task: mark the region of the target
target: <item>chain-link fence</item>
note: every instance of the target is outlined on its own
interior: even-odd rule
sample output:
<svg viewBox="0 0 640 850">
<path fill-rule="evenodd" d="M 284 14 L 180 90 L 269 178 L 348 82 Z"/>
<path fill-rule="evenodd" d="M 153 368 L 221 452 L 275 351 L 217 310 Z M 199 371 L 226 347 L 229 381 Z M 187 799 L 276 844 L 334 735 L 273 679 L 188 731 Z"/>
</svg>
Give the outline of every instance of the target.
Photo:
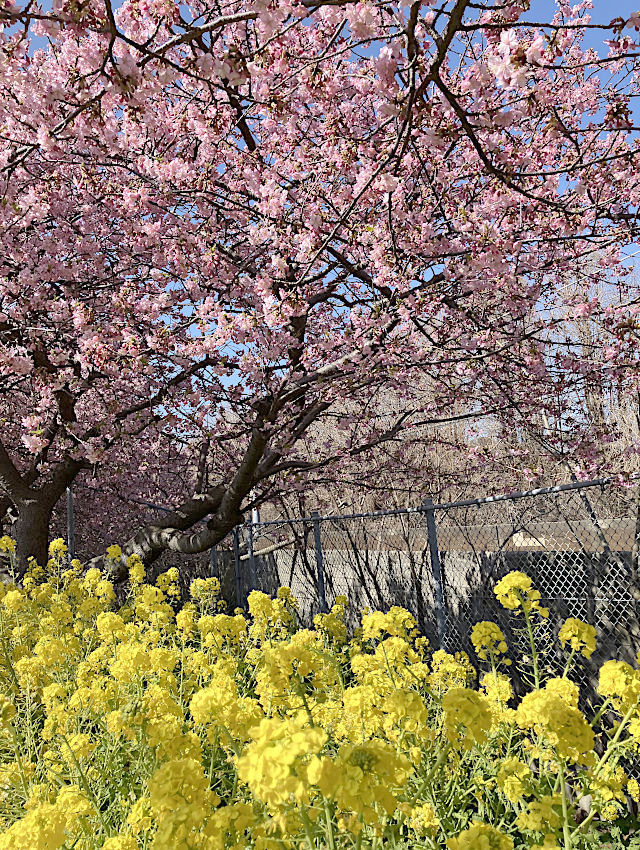
<svg viewBox="0 0 640 850">
<path fill-rule="evenodd" d="M 234 533 L 234 545 L 218 553 L 218 575 L 226 574 L 227 595 L 242 604 L 251 588 L 274 594 L 279 586 L 290 586 L 299 601 L 302 621 L 309 624 L 316 613 L 329 608 L 338 594 L 347 595 L 354 620 L 364 607 L 385 610 L 396 604 L 409 609 L 433 645 L 472 653 L 470 631 L 479 620 L 494 620 L 505 632 L 512 648 L 520 657 L 527 655 L 528 645 L 519 628 L 522 620 L 498 605 L 492 587 L 507 572 L 518 569 L 530 575 L 551 615 L 541 627 L 541 637 L 548 645 L 543 657 L 553 667 L 563 663 L 556 638 L 559 627 L 566 617 L 579 617 L 597 626 L 599 647 L 590 664 L 585 664 L 579 674 L 585 685 L 593 683 L 593 672 L 602 660 L 613 657 L 632 661 L 640 649 L 640 510 L 635 488 L 616 487 L 605 479 L 475 500 L 435 505 L 428 502 L 416 509 L 251 523 Z"/>
<path fill-rule="evenodd" d="M 492 587 L 507 572 L 518 569 L 530 575 L 551 615 L 541 629 L 547 663 L 558 668 L 563 662 L 556 637 L 560 624 L 569 616 L 591 622 L 598 630 L 598 648 L 592 660 L 580 670 L 582 683 L 591 685 L 600 662 L 611 657 L 632 661 L 640 650 L 640 496 L 637 488 L 615 486 L 608 478 L 434 506 L 429 500 L 414 509 L 250 522 L 236 529 L 221 545 L 180 570 L 187 585 L 194 576 L 210 573 L 221 578 L 224 596 L 231 607 L 244 605 L 252 588 L 274 595 L 280 586 L 290 586 L 299 601 L 302 622 L 310 626 L 314 614 L 329 609 L 338 594 L 347 596 L 354 627 L 363 608 L 387 610 L 397 604 L 410 610 L 434 647 L 471 652 L 470 632 L 476 621 L 492 620 L 500 624 L 517 656 L 526 656 L 529 646 L 520 629 L 521 620 L 498 605 Z M 73 549 L 74 526 L 73 501 L 69 492 L 67 503 L 68 538 Z M 145 506 L 160 510 L 170 509 L 144 502 Z"/>
</svg>

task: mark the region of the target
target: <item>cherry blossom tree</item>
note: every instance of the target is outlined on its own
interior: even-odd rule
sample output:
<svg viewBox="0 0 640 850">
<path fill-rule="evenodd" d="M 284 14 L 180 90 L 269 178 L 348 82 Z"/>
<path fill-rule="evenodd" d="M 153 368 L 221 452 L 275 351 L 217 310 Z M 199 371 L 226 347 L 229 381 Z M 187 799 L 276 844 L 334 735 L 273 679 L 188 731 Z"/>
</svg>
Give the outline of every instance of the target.
<svg viewBox="0 0 640 850">
<path fill-rule="evenodd" d="M 639 154 L 631 103 L 638 92 L 640 14 L 603 25 L 590 22 L 591 3 L 559 4 L 553 20 L 536 20 L 525 2 L 302 0 L 180 4 L 167 0 L 127 0 L 117 8 L 107 0 L 55 0 L 52 7 L 3 1 L 0 76 L 1 193 L 0 318 L 0 509 L 12 513 L 20 560 L 44 555 L 52 511 L 69 485 L 92 474 L 102 489 L 131 486 L 148 493 L 162 480 L 162 459 L 172 453 L 180 471 L 165 494 L 174 510 L 132 531 L 124 548 L 150 562 L 164 551 L 199 553 L 222 539 L 250 506 L 304 484 L 319 469 L 389 462 L 388 449 L 414 428 L 491 416 L 506 429 L 533 427 L 537 414 L 564 415 L 596 372 L 630 387 L 636 381 L 638 292 L 626 279 L 622 249 L 637 238 Z M 588 360 L 569 337 L 549 348 L 549 337 L 572 312 L 587 314 L 602 327 L 602 355 Z M 620 296 L 612 305 L 564 283 L 587 262 L 618 284 Z M 599 52 L 583 43 L 595 32 L 603 42 Z M 378 402 L 392 393 L 394 409 Z"/>
</svg>

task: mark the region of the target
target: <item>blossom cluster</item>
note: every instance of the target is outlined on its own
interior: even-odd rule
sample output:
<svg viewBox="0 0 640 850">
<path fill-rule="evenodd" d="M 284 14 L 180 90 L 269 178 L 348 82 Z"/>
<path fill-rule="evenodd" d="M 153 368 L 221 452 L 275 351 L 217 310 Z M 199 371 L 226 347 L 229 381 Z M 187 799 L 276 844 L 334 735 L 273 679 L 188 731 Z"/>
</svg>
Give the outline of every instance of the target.
<svg viewBox="0 0 640 850">
<path fill-rule="evenodd" d="M 0 585 L 0 850 L 190 850 L 407 847 L 488 850 L 582 850 L 637 829 L 638 782 L 626 770 L 640 749 L 640 669 L 622 660 L 611 660 L 602 665 L 598 687 L 603 703 L 595 718 L 585 715 L 583 694 L 569 676 L 577 654 L 591 655 L 595 639 L 591 626 L 568 620 L 558 635 L 568 659 L 561 676 L 538 680 L 537 687 L 518 695 L 505 637 L 495 623 L 479 622 L 471 634 L 479 670 L 466 654 L 431 650 L 408 610 L 364 612 L 360 627 L 350 636 L 345 621 L 348 600 L 340 596 L 329 613 L 316 615 L 312 629 L 300 626 L 294 594 L 282 587 L 274 600 L 256 590 L 249 595 L 246 611 L 224 612 L 216 578 L 194 581 L 190 600 L 180 600 L 176 570 L 169 570 L 151 584 L 138 558 L 131 556 L 128 598 L 119 607 L 109 577 L 68 559 L 63 541 L 54 541 L 46 567 L 33 564 L 19 585 Z M 520 618 L 533 641 L 544 610 L 529 578 L 513 573 L 498 584 L 495 595 Z"/>
<path fill-rule="evenodd" d="M 164 0 L 0 0 L 0 351 L 1 491 L 21 529 L 17 558 L 46 557 L 42 528 L 72 482 L 87 551 L 97 552 L 106 540 L 132 530 L 142 556 L 191 548 L 205 499 L 219 510 L 219 483 L 243 479 L 242 493 L 226 485 L 221 530 L 253 488 L 297 500 L 304 491 L 328 492 L 322 481 L 359 481 L 363 456 L 381 494 L 393 480 L 409 492 L 423 482 L 425 423 L 491 410 L 492 437 L 478 445 L 465 429 L 453 429 L 447 443 L 461 485 L 471 472 L 482 486 L 489 456 L 499 477 L 509 455 L 513 478 L 540 479 L 547 458 L 562 457 L 582 478 L 630 468 L 640 444 L 621 416 L 597 414 L 590 388 L 614 380 L 622 411 L 637 398 L 640 306 L 630 258 L 640 237 L 640 150 L 633 108 L 640 92 L 638 12 L 606 22 L 606 3 L 590 23 L 592 0 L 532 3 L 528 0 L 229 0 L 223 3 Z M 151 522 L 141 534 L 138 502 L 150 499 L 176 507 L 181 535 L 156 535 Z M 205 468 L 212 487 L 192 487 L 194 469 Z M 590 357 L 576 328 L 589 328 Z M 523 428 L 537 438 L 526 445 L 517 437 Z M 563 427 L 543 428 L 544 415 Z M 92 486 L 81 477 L 90 466 Z"/>
</svg>

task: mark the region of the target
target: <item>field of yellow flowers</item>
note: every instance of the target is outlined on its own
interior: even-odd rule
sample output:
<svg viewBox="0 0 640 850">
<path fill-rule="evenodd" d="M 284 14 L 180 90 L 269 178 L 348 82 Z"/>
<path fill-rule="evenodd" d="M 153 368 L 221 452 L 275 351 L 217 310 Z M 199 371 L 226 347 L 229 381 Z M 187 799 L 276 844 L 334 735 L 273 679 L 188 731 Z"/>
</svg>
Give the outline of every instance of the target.
<svg viewBox="0 0 640 850">
<path fill-rule="evenodd" d="M 217 579 L 194 580 L 189 601 L 180 602 L 176 570 L 169 570 L 150 585 L 137 558 L 129 558 L 130 590 L 118 609 L 112 583 L 98 571 L 67 560 L 64 542 L 54 540 L 46 568 L 34 564 L 19 585 L 0 585 L 0 850 L 221 850 L 225 848 L 271 850 L 442 848 L 449 850 L 539 850 L 637 847 L 639 783 L 624 771 L 640 751 L 640 670 L 614 659 L 603 664 L 599 675 L 600 706 L 585 713 L 570 671 L 580 655 L 589 657 L 595 649 L 596 630 L 579 620 L 567 619 L 557 636 L 567 656 L 563 675 L 545 680 L 535 636 L 547 613 L 526 574 L 510 573 L 494 587 L 498 600 L 518 617 L 531 650 L 528 659 L 531 688 L 523 698 L 514 699 L 506 641 L 496 624 L 478 622 L 472 633 L 478 670 L 460 653 L 431 652 L 408 611 L 364 612 L 359 629 L 351 637 L 345 624 L 346 600 L 339 597 L 330 613 L 316 616 L 312 630 L 298 626 L 295 598 L 283 587 L 275 600 L 255 591 L 248 598 L 249 615 L 222 613 Z M 12 553 L 12 540 L 4 537 L 0 549 Z M 120 559 L 119 547 L 109 548 L 110 558 Z"/>
</svg>

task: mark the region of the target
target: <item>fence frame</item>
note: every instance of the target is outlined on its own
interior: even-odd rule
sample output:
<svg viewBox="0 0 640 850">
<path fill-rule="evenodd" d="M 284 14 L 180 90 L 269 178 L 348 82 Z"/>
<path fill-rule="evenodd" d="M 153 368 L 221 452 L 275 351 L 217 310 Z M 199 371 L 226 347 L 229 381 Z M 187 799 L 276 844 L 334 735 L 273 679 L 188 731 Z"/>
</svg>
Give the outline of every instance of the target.
<svg viewBox="0 0 640 850">
<path fill-rule="evenodd" d="M 446 606 L 443 575 L 437 536 L 437 530 L 435 518 L 435 506 L 431 498 L 427 498 L 422 507 L 426 517 L 427 534 L 430 553 L 431 568 L 433 581 L 437 632 L 441 648 L 447 649 L 448 645 Z"/>
<path fill-rule="evenodd" d="M 255 515 L 234 533 L 234 558 L 238 589 L 237 598 L 241 607 L 245 607 L 248 593 L 262 583 L 262 575 L 257 575 L 259 558 L 290 547 L 294 541 L 290 538 L 264 548 L 258 540 L 270 529 L 286 526 L 295 534 L 295 529 L 309 527 L 313 532 L 313 542 L 315 569 L 309 572 L 312 565 L 305 560 L 306 567 L 303 582 L 313 582 L 314 611 L 328 610 L 327 587 L 327 570 L 323 549 L 323 524 L 330 523 L 335 527 L 348 520 L 363 520 L 390 517 L 423 516 L 424 522 L 419 525 L 426 533 L 426 549 L 429 562 L 426 573 L 431 589 L 435 630 L 439 646 L 448 651 L 454 651 L 454 644 L 460 643 L 459 628 L 463 620 L 452 620 L 460 613 L 454 613 L 463 598 L 456 594 L 456 601 L 446 599 L 450 589 L 450 579 L 446 581 L 445 572 L 449 572 L 450 548 L 444 545 L 447 557 L 445 564 L 439 545 L 440 516 L 459 508 L 473 508 L 500 502 L 509 502 L 578 491 L 581 500 L 586 506 L 585 516 L 595 527 L 588 532 L 595 542 L 599 540 L 616 561 L 621 563 L 620 557 L 608 547 L 600 523 L 586 494 L 589 489 L 600 488 L 604 492 L 606 487 L 616 484 L 636 484 L 640 479 L 639 474 L 630 476 L 612 476 L 582 481 L 575 480 L 565 483 L 523 491 L 507 492 L 477 498 L 437 503 L 426 497 L 420 506 L 379 511 L 321 515 L 317 510 L 308 516 L 290 517 L 255 522 Z M 634 500 L 638 523 L 640 529 L 640 500 Z M 241 532 L 245 541 L 244 554 L 240 555 L 239 536 Z M 555 549 L 544 548 L 538 552 L 558 553 Z M 296 568 L 291 562 L 291 577 Z M 332 570 L 331 587 L 335 578 Z M 502 552 L 502 543 L 496 553 Z M 354 549 L 351 543 L 346 549 Z"/>
<path fill-rule="evenodd" d="M 447 617 L 448 611 L 442 561 L 438 544 L 438 525 L 436 514 L 458 508 L 477 507 L 503 501 L 510 501 L 574 491 L 579 491 L 606 549 L 608 546 L 588 499 L 581 493 L 592 488 L 640 481 L 640 473 L 630 475 L 615 475 L 582 481 L 575 479 L 566 483 L 524 491 L 515 491 L 471 499 L 435 503 L 428 496 L 420 506 L 379 511 L 320 515 L 319 511 L 313 511 L 310 516 L 262 521 L 257 510 L 251 511 L 251 518 L 241 526 L 236 526 L 232 532 L 232 543 L 235 599 L 237 607 L 245 607 L 247 594 L 257 585 L 256 560 L 264 552 L 255 550 L 255 539 L 260 530 L 283 525 L 312 525 L 315 559 L 315 579 L 320 611 L 327 612 L 326 580 L 322 541 L 322 524 L 326 522 L 343 522 L 349 520 L 405 516 L 421 514 L 425 520 L 434 595 L 434 610 L 439 644 L 446 649 L 449 641 Z M 70 486 L 66 492 L 67 543 L 69 561 L 75 556 L 74 492 Z M 633 571 L 634 557 L 640 562 L 640 506 L 636 516 L 636 538 L 631 556 Z M 219 555 L 217 546 L 210 549 L 209 562 L 210 574 L 219 578 Z M 172 508 L 133 498 L 132 501 L 169 513 Z M 247 540 L 247 554 L 241 555 L 240 534 Z M 636 588 L 633 596 L 640 602 L 640 588 Z M 266 550 L 270 552 L 282 547 L 277 545 Z"/>
</svg>

